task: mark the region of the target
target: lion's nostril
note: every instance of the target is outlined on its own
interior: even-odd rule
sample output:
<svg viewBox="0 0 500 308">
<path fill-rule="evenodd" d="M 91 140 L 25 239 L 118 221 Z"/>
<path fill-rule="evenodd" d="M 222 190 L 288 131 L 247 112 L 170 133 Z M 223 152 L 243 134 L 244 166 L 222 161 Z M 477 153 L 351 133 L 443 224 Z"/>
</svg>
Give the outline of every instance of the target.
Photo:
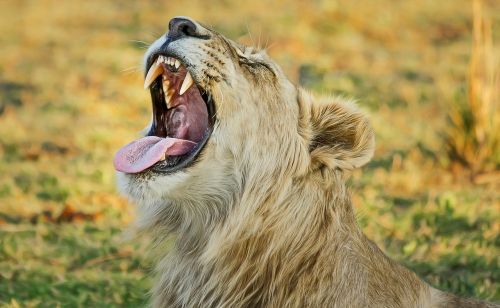
<svg viewBox="0 0 500 308">
<path fill-rule="evenodd" d="M 188 24 L 184 24 L 179 27 L 179 32 L 180 32 L 188 36 L 194 36 L 195 34 L 195 28 L 191 27 L 192 26 Z"/>
<path fill-rule="evenodd" d="M 183 18 L 177 18 L 172 19 L 169 24 L 169 36 L 173 39 L 177 39 L 185 36 L 192 37 L 200 37 L 201 35 L 197 30 L 197 25 L 189 19 Z"/>
</svg>

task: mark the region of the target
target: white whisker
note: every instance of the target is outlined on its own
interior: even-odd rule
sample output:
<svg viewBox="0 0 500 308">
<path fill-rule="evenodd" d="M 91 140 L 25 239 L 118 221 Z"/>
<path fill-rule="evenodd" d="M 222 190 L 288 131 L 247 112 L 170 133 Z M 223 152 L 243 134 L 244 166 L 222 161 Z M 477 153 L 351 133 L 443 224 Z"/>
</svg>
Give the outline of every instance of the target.
<svg viewBox="0 0 500 308">
<path fill-rule="evenodd" d="M 250 38 L 252 46 L 255 45 L 255 42 L 253 37 L 249 28 L 248 23 L 246 25 L 248 35 Z"/>
<path fill-rule="evenodd" d="M 127 68 L 120 71 L 120 73 L 125 74 L 129 74 L 137 72 L 140 72 L 142 70 L 140 66 L 134 66 Z"/>
<path fill-rule="evenodd" d="M 152 44 L 141 40 L 129 40 L 129 42 L 142 44 L 143 46 L 147 48 L 148 47 Z"/>
</svg>

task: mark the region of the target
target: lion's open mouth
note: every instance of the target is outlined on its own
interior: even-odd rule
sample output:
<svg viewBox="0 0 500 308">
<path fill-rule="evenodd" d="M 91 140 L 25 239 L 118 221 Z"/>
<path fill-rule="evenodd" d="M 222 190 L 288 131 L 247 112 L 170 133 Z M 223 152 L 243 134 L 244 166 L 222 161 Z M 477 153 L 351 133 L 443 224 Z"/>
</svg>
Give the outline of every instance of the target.
<svg viewBox="0 0 500 308">
<path fill-rule="evenodd" d="M 183 169 L 192 163 L 205 145 L 212 131 L 214 116 L 214 106 L 210 95 L 196 84 L 186 67 L 182 62 L 175 58 L 160 54 L 151 56 L 145 81 L 144 88 L 150 88 L 153 106 L 153 123 L 147 136 L 134 141 L 121 148 L 115 155 L 114 162 L 116 170 L 127 173 L 139 173 L 149 169 L 154 171 L 170 173 Z"/>
</svg>

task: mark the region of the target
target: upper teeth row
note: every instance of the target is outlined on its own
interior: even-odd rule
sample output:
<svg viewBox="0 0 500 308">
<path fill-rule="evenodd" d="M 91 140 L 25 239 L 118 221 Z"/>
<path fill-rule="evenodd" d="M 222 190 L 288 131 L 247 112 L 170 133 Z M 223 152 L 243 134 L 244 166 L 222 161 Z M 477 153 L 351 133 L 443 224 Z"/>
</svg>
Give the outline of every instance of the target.
<svg viewBox="0 0 500 308">
<path fill-rule="evenodd" d="M 180 61 L 176 59 L 171 57 L 167 57 L 160 55 L 157 60 L 160 64 L 162 62 L 171 66 L 175 66 L 175 67 L 177 70 L 180 66 Z"/>
<path fill-rule="evenodd" d="M 149 88 L 156 78 L 165 72 L 165 69 L 163 63 L 178 68 L 180 67 L 180 61 L 174 58 L 169 57 L 165 57 L 160 55 L 154 63 L 149 68 L 145 78 L 144 85 L 145 89 Z M 193 84 L 193 79 L 189 71 L 186 70 L 186 74 L 183 81 L 179 91 L 179 95 L 183 95 Z M 165 79 L 168 83 L 168 78 Z"/>
</svg>

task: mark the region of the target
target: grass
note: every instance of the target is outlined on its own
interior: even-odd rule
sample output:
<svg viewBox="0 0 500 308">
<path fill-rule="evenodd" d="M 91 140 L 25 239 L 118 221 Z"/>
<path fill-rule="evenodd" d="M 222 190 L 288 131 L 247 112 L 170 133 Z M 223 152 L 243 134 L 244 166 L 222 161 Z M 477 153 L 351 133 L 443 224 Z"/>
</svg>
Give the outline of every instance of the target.
<svg viewBox="0 0 500 308">
<path fill-rule="evenodd" d="M 449 156 L 457 162 L 470 170 L 472 178 L 477 180 L 478 174 L 492 171 L 500 167 L 500 152 L 498 148 L 500 144 L 500 111 L 498 107 L 500 100 L 498 93 L 500 86 L 500 66 L 492 45 L 491 20 L 484 17 L 480 0 L 473 0 L 473 46 L 469 70 L 467 96 L 466 102 L 460 96 L 455 104 L 451 104 L 449 116 L 450 128 L 446 138 Z"/>
<path fill-rule="evenodd" d="M 67 224 L 57 226 L 42 224 L 35 225 L 18 225 L 0 231 L 0 255 L 3 259 L 0 263 L 1 278 L 0 289 L 0 299 L 3 304 L 26 307 L 107 307 L 115 305 L 137 307 L 147 304 L 146 294 L 150 285 L 147 268 L 142 265 L 140 255 L 135 253 L 139 247 L 128 244 L 120 244 L 120 240 L 116 238 L 120 233 L 120 227 L 88 224 L 71 225 Z"/>
<path fill-rule="evenodd" d="M 472 4 L 467 1 L 356 1 L 274 2 L 190 1 L 186 3 L 128 2 L 114 1 L 56 2 L 41 0 L 0 3 L 0 100 L 0 306 L 12 307 L 103 306 L 142 306 L 147 302 L 152 260 L 144 254 L 145 244 L 142 240 L 126 240 L 121 233 L 133 218 L 132 207 L 116 193 L 111 161 L 114 151 L 137 134 L 150 119 L 149 95 L 142 89 L 140 62 L 146 44 L 165 31 L 169 18 L 178 15 L 188 15 L 201 20 L 240 42 L 265 46 L 294 82 L 304 85 L 318 93 L 339 93 L 357 98 L 361 107 L 369 113 L 377 134 L 377 147 L 374 160 L 352 176 L 351 185 L 360 223 L 366 233 L 392 257 L 414 270 L 428 282 L 440 288 L 463 295 L 500 301 L 500 187 L 497 164 L 489 168 L 493 175 L 472 183 L 464 170 L 449 169 L 453 162 L 446 150 L 443 134 L 448 131 L 451 106 L 466 101 L 473 42 Z M 499 3 L 487 0 L 483 13 L 491 22 L 491 42 L 499 42 Z M 499 49 L 492 43 L 493 54 Z M 492 155 L 499 155 L 497 146 Z"/>
</svg>

